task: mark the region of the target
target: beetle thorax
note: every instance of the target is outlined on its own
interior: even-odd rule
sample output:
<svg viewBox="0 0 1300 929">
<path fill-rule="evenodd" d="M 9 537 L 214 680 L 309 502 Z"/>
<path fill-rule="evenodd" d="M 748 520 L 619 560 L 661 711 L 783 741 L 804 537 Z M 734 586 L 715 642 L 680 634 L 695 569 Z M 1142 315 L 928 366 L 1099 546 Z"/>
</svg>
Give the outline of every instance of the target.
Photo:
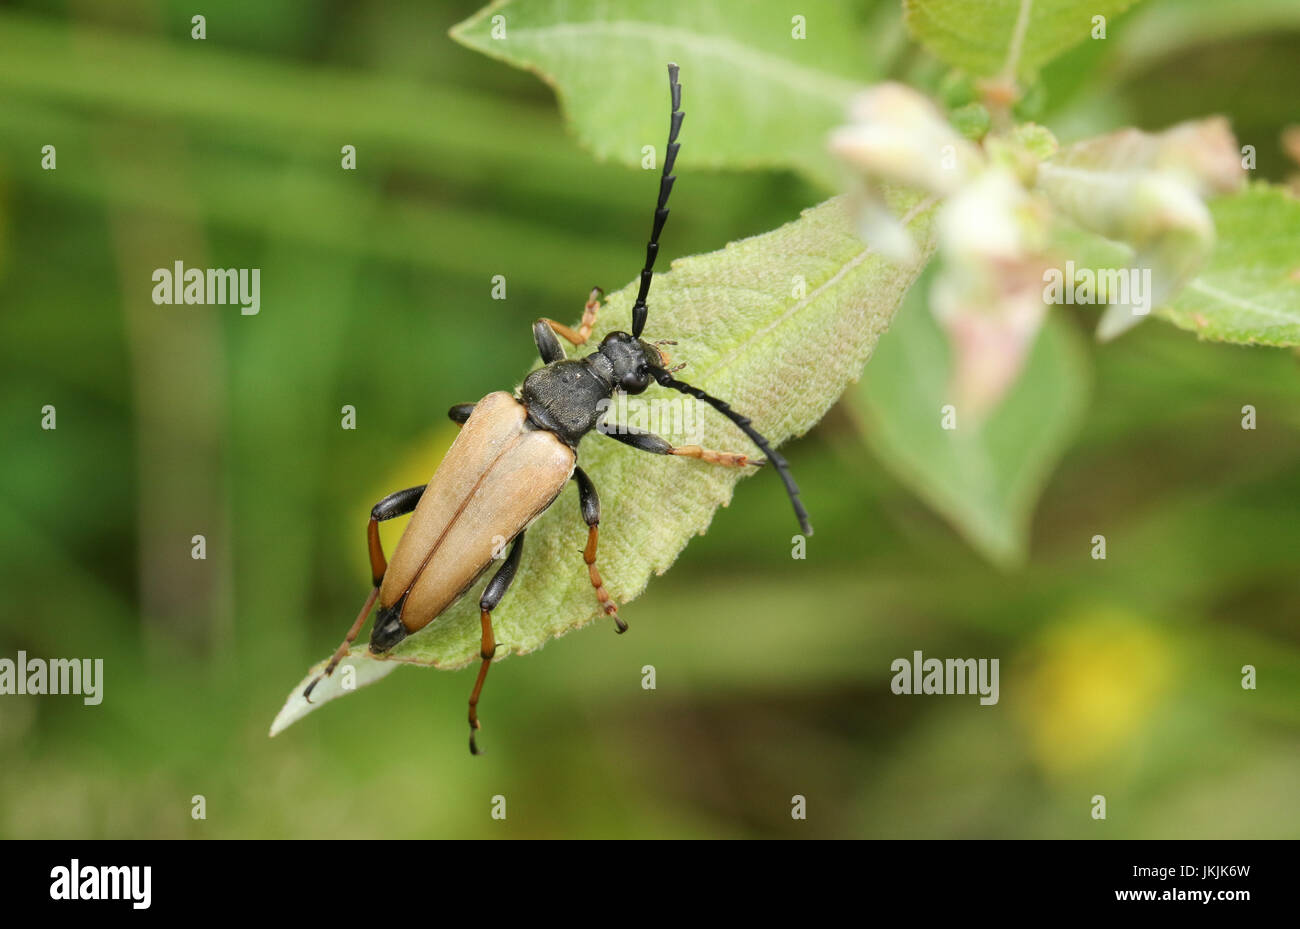
<svg viewBox="0 0 1300 929">
<path fill-rule="evenodd" d="M 538 427 L 555 433 L 574 448 L 584 435 L 596 427 L 606 408 L 608 397 L 619 391 L 635 394 L 643 392 L 653 380 L 652 368 L 661 367 L 662 357 L 655 347 L 624 332 L 613 332 L 605 338 L 596 352 L 582 359 L 556 361 L 533 372 L 525 379 L 520 391 L 520 398 L 528 409 L 529 419 Z"/>
<path fill-rule="evenodd" d="M 596 426 L 606 406 L 602 401 L 607 399 L 614 389 L 607 362 L 594 362 L 590 359 L 556 361 L 534 371 L 525 379 L 520 391 L 520 398 L 528 409 L 528 417 L 536 426 L 554 433 L 574 448 L 582 437 Z"/>
</svg>

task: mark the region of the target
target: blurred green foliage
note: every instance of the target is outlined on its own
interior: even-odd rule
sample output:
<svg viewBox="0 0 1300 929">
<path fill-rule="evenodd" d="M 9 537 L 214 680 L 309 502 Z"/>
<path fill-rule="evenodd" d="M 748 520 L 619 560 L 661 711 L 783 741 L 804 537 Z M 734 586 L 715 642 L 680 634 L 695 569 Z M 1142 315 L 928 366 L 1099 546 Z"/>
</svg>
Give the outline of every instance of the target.
<svg viewBox="0 0 1300 929">
<path fill-rule="evenodd" d="M 0 436 L 0 553 L 9 601 L 0 625 L 0 653 L 105 658 L 105 701 L 0 696 L 0 835 L 7 837 L 574 836 L 1295 836 L 1300 829 L 1300 635 L 1300 373 L 1294 353 L 1199 343 L 1171 327 L 1148 325 L 1091 354 L 1093 388 L 1081 426 L 1034 512 L 1025 569 L 1005 574 L 983 560 L 870 456 L 856 416 L 841 408 L 788 450 L 818 528 L 806 562 L 789 559 L 789 510 L 776 480 L 749 480 L 671 571 L 625 610 L 629 636 L 594 627 L 496 669 L 484 699 L 486 757 L 464 750 L 464 704 L 473 673 L 403 672 L 268 741 L 265 730 L 290 678 L 332 649 L 367 591 L 363 522 L 370 502 L 433 468 L 450 435 L 445 408 L 516 382 L 535 356 L 527 326 L 538 315 L 575 319 L 592 283 L 618 288 L 636 273 L 649 205 L 642 173 L 592 159 L 566 131 L 544 85 L 454 44 L 445 31 L 474 12 L 474 3 L 209 4 L 206 41 L 190 40 L 190 8 L 170 0 L 8 4 L 0 12 Z M 1064 137 L 1222 110 L 1260 151 L 1259 177 L 1286 176 L 1276 140 L 1300 86 L 1300 23 L 1281 12 L 1224 30 L 1190 28 L 1217 15 L 1209 3 L 1157 0 L 1130 10 L 1103 49 L 1086 42 L 1044 71 L 1044 122 Z M 790 173 L 692 173 L 676 189 L 668 254 L 695 254 L 780 225 L 825 196 Z M 891 695 L 888 663 L 918 648 L 931 655 L 1003 658 L 1001 703 Z M 154 307 L 149 274 L 179 258 L 192 267 L 264 267 L 261 315 L 242 318 L 234 307 Z M 914 45 L 894 45 L 880 70 L 938 86 L 945 72 Z M 1079 55 L 1103 59 L 1074 84 L 1065 66 Z M 341 145 L 357 145 L 358 171 L 339 170 Z M 490 277 L 508 275 L 509 300 L 490 300 Z M 1108 796 L 1106 823 L 1087 817 L 1093 794 Z M 342 404 L 358 407 L 357 431 L 338 429 Z M 790 820 L 791 795 L 808 797 L 808 821 Z M 1108 560 L 1088 557 L 1094 533 L 1107 535 Z M 58 407 L 58 430 L 40 430 L 42 405 Z M 58 146 L 57 171 L 39 169 L 44 144 Z M 508 797 L 508 820 L 489 818 L 492 795 Z M 189 558 L 194 533 L 208 537 L 207 561 Z M 1258 668 L 1259 690 L 1240 688 L 1242 665 Z M 190 819 L 192 795 L 207 796 L 207 821 Z M 1240 429 L 1242 405 L 1257 407 L 1258 430 Z M 657 667 L 657 691 L 640 688 L 645 664 Z M 1062 321 L 1086 333 L 1093 319 L 1062 312 Z"/>
</svg>

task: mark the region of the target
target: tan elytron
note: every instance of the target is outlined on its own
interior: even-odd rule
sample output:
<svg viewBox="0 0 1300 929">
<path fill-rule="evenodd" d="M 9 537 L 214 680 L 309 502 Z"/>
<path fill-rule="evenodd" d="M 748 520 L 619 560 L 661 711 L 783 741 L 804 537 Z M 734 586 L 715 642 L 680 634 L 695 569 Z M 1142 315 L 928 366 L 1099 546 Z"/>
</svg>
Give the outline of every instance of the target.
<svg viewBox="0 0 1300 929">
<path fill-rule="evenodd" d="M 403 625 L 412 633 L 436 618 L 477 580 L 512 539 L 554 501 L 574 471 L 576 453 L 552 433 L 526 426 L 526 408 L 507 392 L 493 392 L 479 402 L 427 486 L 388 565 L 379 594 L 380 606 L 391 607 L 406 596 L 401 615 Z"/>
</svg>

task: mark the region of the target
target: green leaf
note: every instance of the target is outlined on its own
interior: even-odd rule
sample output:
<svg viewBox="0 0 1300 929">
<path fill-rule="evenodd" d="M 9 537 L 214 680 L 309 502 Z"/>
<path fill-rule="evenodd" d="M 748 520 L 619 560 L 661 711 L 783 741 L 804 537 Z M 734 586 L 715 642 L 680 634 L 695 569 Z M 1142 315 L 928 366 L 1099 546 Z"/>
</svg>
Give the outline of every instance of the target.
<svg viewBox="0 0 1300 929">
<path fill-rule="evenodd" d="M 681 164 L 719 168 L 791 167 L 831 188 L 838 187 L 836 170 L 825 150 L 825 134 L 844 119 L 848 99 L 878 73 L 868 61 L 865 39 L 847 4 L 816 0 L 797 4 L 747 3 L 728 12 L 690 0 L 630 0 L 616 5 L 596 0 L 503 0 L 484 9 L 450 30 L 453 38 L 469 47 L 533 72 L 556 89 L 562 108 L 582 142 L 598 157 L 640 166 L 650 145 L 661 158 L 666 128 L 666 63 L 680 64 L 685 118 Z M 793 37 L 801 19 L 806 38 Z"/>
<path fill-rule="evenodd" d="M 1275 346 L 1300 346 L 1300 201 L 1281 188 L 1257 182 L 1239 193 L 1210 202 L 1218 241 L 1205 269 L 1171 301 L 1156 311 L 1157 315 L 1208 340 Z"/>
<path fill-rule="evenodd" d="M 956 429 L 944 430 L 941 409 L 951 402 L 947 395 L 950 365 L 948 342 L 928 308 L 927 286 L 915 286 L 852 397 L 862 415 L 866 440 L 885 467 L 943 516 L 981 553 L 1004 569 L 1018 566 L 1026 556 L 1028 524 L 1035 504 L 1051 470 L 1078 427 L 1085 408 L 1089 376 L 1079 337 L 1062 321 L 1049 315 L 1019 378 L 998 407 L 978 427 L 956 410 Z"/>
<path fill-rule="evenodd" d="M 970 103 L 951 112 L 950 118 L 953 125 L 965 138 L 977 141 L 982 138 L 988 133 L 991 123 L 990 115 L 986 107 L 980 103 Z"/>
<path fill-rule="evenodd" d="M 673 338 L 672 360 L 688 365 L 679 377 L 729 401 L 777 445 L 812 428 L 861 371 L 918 271 L 887 263 L 857 237 L 849 205 L 841 198 L 806 211 L 800 219 L 767 234 L 732 243 L 723 250 L 674 262 L 670 272 L 655 276 L 646 338 Z M 624 605 L 643 591 L 651 576 L 666 571 L 693 535 L 705 532 L 717 507 L 728 503 L 742 471 L 685 459 L 647 455 L 594 434 L 580 447 L 580 462 L 597 487 L 602 502 L 599 567 L 614 600 Z M 528 532 L 519 573 L 493 619 L 501 655 L 530 653 L 550 640 L 601 618 L 581 555 L 586 539 L 575 490 L 570 486 Z M 395 648 L 392 659 L 459 669 L 479 658 L 480 630 L 476 592 L 471 591 L 436 621 Z M 935 200 L 897 193 L 890 203 L 926 254 L 932 250 Z M 700 408 L 699 444 L 726 450 L 750 451 L 744 436 L 712 410 Z M 591 345 L 609 331 L 628 327 L 635 288 L 632 284 L 610 297 L 599 318 Z M 291 694 L 271 731 L 277 732 L 312 709 L 298 697 L 306 679 Z M 818 506 L 833 506 L 834 488 L 804 487 L 804 498 L 815 518 Z M 351 660 L 357 665 L 392 665 L 357 648 Z M 681 399 L 655 386 L 645 398 Z M 356 677 L 358 686 L 384 673 L 370 669 Z M 776 540 L 753 540 L 755 545 L 790 545 L 789 535 Z M 337 672 L 327 697 L 342 695 Z M 759 480 L 778 481 L 774 473 L 759 471 Z M 790 533 L 798 527 L 791 513 Z"/>
<path fill-rule="evenodd" d="M 285 704 L 274 720 L 269 733 L 272 737 L 325 703 L 346 695 L 357 688 L 373 683 L 385 677 L 401 665 L 397 661 L 383 662 L 369 659 L 367 655 L 358 652 L 342 659 L 332 676 L 321 681 L 313 691 L 311 703 L 302 698 L 303 691 L 324 667 L 325 661 L 313 666 L 304 678 L 290 693 Z"/>
<path fill-rule="evenodd" d="M 938 58 L 980 76 L 1033 77 L 1045 63 L 1091 36 L 1094 16 L 1106 16 L 1108 29 L 1112 18 L 1132 5 L 1136 0 L 905 0 L 905 21 L 912 34 Z"/>
</svg>

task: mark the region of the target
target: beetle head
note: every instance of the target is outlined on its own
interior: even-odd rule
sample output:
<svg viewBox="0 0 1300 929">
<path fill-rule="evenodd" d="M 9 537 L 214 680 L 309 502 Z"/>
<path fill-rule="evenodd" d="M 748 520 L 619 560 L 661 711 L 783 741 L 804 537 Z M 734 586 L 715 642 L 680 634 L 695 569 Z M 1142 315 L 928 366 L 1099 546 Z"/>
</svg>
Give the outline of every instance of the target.
<svg viewBox="0 0 1300 929">
<path fill-rule="evenodd" d="M 612 367 L 614 384 L 617 389 L 629 394 L 639 394 L 645 391 L 654 380 L 653 369 L 662 369 L 663 359 L 659 349 L 650 343 L 634 337 L 627 332 L 615 331 L 607 335 L 601 343 L 599 353 L 607 359 Z"/>
</svg>

